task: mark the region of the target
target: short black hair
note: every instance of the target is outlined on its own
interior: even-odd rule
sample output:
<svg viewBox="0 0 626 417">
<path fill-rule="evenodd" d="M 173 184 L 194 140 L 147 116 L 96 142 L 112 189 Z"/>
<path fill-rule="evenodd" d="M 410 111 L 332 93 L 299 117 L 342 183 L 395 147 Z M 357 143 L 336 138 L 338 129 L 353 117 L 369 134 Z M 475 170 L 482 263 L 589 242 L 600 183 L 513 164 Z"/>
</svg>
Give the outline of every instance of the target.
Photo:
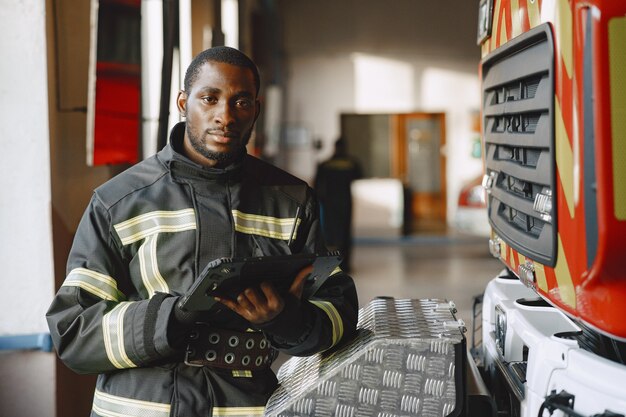
<svg viewBox="0 0 626 417">
<path fill-rule="evenodd" d="M 260 75 L 257 67 L 249 57 L 237 49 L 225 46 L 217 46 L 205 50 L 197 55 L 192 61 L 187 69 L 184 80 L 184 89 L 186 93 L 190 93 L 192 85 L 196 80 L 202 66 L 207 62 L 216 62 L 225 63 L 250 69 L 253 73 L 257 96 L 260 89 Z"/>
</svg>

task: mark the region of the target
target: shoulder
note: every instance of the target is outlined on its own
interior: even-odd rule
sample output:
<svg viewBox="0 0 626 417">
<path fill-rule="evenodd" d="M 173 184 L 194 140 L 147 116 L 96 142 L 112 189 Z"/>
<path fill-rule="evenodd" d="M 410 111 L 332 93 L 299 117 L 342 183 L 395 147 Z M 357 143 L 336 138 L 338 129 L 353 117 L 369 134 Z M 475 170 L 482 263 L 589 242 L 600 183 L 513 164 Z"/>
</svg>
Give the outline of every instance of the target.
<svg viewBox="0 0 626 417">
<path fill-rule="evenodd" d="M 244 171 L 247 177 L 254 179 L 262 185 L 294 185 L 307 186 L 307 183 L 303 180 L 267 162 L 250 155 L 247 155 L 244 164 Z"/>
<path fill-rule="evenodd" d="M 264 190 L 272 190 L 278 193 L 287 195 L 290 198 L 299 201 L 301 203 L 311 198 L 311 189 L 305 181 L 267 162 L 247 154 L 244 164 L 244 174 L 247 181 Z"/>
<path fill-rule="evenodd" d="M 109 208 L 127 196 L 156 183 L 168 172 L 166 168 L 155 155 L 151 157 L 138 163 L 119 174 L 95 189 L 95 194 L 105 207 Z"/>
</svg>

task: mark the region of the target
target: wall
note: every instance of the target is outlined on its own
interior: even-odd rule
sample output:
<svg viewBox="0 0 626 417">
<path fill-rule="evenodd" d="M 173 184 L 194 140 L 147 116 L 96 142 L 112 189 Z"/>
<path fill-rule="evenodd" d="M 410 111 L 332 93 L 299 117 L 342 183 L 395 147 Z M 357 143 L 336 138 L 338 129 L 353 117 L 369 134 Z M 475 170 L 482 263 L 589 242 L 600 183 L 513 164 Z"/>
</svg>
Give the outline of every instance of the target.
<svg viewBox="0 0 626 417">
<path fill-rule="evenodd" d="M 53 295 L 53 268 L 48 120 L 48 102 L 46 70 L 45 6 L 39 0 L 24 0 L 19 2 L 4 2 L 0 10 L 0 25 L 3 29 L 0 44 L 2 55 L 0 62 L 0 137 L 2 148 L 0 155 L 2 197 L 0 207 L 0 228 L 2 235 L 0 242 L 0 262 L 2 266 L 0 314 L 0 336 L 35 334 L 47 332 L 44 315 Z M 13 417 L 50 416 L 54 409 L 54 355 L 50 353 L 23 351 L 0 352 L 0 415 Z"/>
<path fill-rule="evenodd" d="M 50 165 L 53 235 L 55 270 L 51 281 L 55 292 L 65 278 L 66 261 L 76 228 L 94 189 L 124 167 L 120 166 L 109 166 L 89 167 L 86 163 L 86 119 L 90 30 L 90 1 L 62 0 L 47 0 L 48 75 L 50 131 Z M 94 376 L 76 375 L 57 360 L 56 371 L 56 394 L 57 402 L 56 417 L 75 417 L 89 415 L 95 382 Z"/>
<path fill-rule="evenodd" d="M 461 182 L 481 173 L 481 161 L 471 157 L 472 126 L 471 113 L 479 108 L 480 93 L 477 75 L 479 52 L 476 42 L 477 2 L 463 1 L 417 2 L 413 0 L 396 0 L 387 3 L 373 0 L 332 1 L 283 0 L 278 2 L 282 17 L 284 50 L 287 63 L 286 104 L 286 123 L 300 125 L 311 129 L 311 136 L 322 140 L 325 147 L 314 157 L 321 161 L 332 153 L 332 144 L 339 134 L 339 113 L 344 112 L 374 112 L 443 111 L 447 112 L 446 141 L 448 192 L 448 221 L 452 221 L 456 208 L 456 200 Z M 385 79 L 385 73 L 364 82 L 376 94 L 363 94 L 359 89 L 363 82 L 357 79 L 357 60 L 364 56 L 395 63 L 413 74 L 410 80 Z M 456 86 L 456 91 L 442 91 L 438 96 L 436 89 L 452 81 Z M 298 173 L 309 181 L 315 172 Z M 382 96 L 395 90 L 396 99 Z M 303 167 L 297 160 L 292 166 Z M 366 101 L 373 96 L 378 101 Z"/>
<path fill-rule="evenodd" d="M 90 37 L 90 1 L 60 0 L 48 0 L 48 47 L 51 52 L 48 63 L 50 96 L 50 114 L 51 126 L 50 133 L 52 196 L 53 210 L 60 229 L 55 229 L 55 237 L 62 233 L 72 237 L 94 188 L 105 181 L 119 168 L 102 166 L 89 168 L 86 163 L 86 117 L 88 86 L 89 47 Z M 57 271 L 62 273 L 57 278 L 57 285 L 64 279 L 64 264 Z"/>
</svg>

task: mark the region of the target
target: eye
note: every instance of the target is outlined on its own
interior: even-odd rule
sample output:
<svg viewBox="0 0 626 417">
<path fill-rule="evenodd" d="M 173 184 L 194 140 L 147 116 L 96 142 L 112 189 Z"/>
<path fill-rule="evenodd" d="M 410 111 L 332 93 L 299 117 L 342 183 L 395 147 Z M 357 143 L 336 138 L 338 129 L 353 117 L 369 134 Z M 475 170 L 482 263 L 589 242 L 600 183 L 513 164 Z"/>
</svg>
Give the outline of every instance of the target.
<svg viewBox="0 0 626 417">
<path fill-rule="evenodd" d="M 253 101 L 250 99 L 239 99 L 236 101 L 236 105 L 238 108 L 245 109 L 250 109 L 253 105 Z"/>
<path fill-rule="evenodd" d="M 202 102 L 209 104 L 213 104 L 217 102 L 217 98 L 213 96 L 204 96 L 200 98 Z"/>
</svg>

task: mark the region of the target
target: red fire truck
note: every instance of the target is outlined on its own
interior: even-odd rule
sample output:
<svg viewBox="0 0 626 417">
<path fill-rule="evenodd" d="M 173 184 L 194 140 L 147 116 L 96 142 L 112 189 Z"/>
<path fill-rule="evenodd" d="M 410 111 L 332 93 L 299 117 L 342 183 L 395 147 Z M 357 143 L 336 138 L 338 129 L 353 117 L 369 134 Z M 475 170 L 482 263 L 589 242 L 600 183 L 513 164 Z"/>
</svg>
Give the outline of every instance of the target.
<svg viewBox="0 0 626 417">
<path fill-rule="evenodd" d="M 482 298 L 482 320 L 473 329 L 483 340 L 471 349 L 500 414 L 514 416 L 626 416 L 626 268 L 620 261 L 626 254 L 626 0 L 480 0 L 478 40 L 482 53 L 479 73 L 482 79 L 482 129 L 485 163 L 483 185 L 487 194 L 488 214 L 491 227 L 490 252 L 504 263 L 505 270 L 489 283 Z"/>
</svg>

